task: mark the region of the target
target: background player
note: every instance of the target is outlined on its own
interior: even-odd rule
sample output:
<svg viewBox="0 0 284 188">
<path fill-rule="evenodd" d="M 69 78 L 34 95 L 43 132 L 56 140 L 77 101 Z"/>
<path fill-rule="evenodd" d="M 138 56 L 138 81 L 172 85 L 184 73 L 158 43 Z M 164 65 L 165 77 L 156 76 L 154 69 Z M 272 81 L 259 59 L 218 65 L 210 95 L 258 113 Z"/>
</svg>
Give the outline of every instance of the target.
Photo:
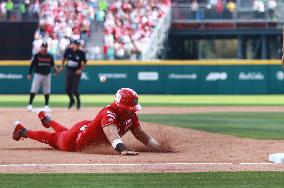
<svg viewBox="0 0 284 188">
<path fill-rule="evenodd" d="M 80 49 L 80 41 L 78 40 L 74 40 L 70 48 L 67 48 L 64 53 L 64 56 L 62 62 L 61 70 L 63 71 L 65 62 L 67 61 L 67 66 L 66 64 L 67 69 L 65 72 L 65 89 L 66 93 L 69 97 L 69 103 L 68 108 L 70 108 L 74 105 L 75 101 L 73 95 L 74 94 L 76 98 L 77 102 L 77 109 L 80 109 L 81 105 L 80 96 L 78 89 L 79 84 L 83 69 L 85 68 L 87 61 L 85 52 Z"/>
<path fill-rule="evenodd" d="M 37 131 L 27 130 L 19 121 L 15 122 L 15 126 L 13 134 L 13 139 L 17 141 L 22 138 L 29 138 L 41 142 L 46 143 L 55 148 L 65 151 L 79 151 L 90 145 L 93 143 L 97 144 L 110 143 L 115 150 L 121 154 L 126 155 L 137 155 L 139 152 L 132 151 L 123 144 L 121 137 L 127 133 L 130 130 L 137 140 L 156 151 L 166 151 L 155 139 L 143 130 L 137 117 L 136 112 L 141 110 L 142 108 L 138 102 L 138 95 L 134 90 L 127 88 L 123 88 L 118 90 L 115 97 L 115 101 L 101 110 L 97 115 L 94 120 L 90 121 L 87 120 L 76 123 L 71 129 L 69 129 L 61 125 L 57 122 L 51 119 L 51 117 L 44 112 L 40 112 L 38 116 L 46 128 L 52 127 L 56 133 L 51 133 L 44 131 Z"/>
<path fill-rule="evenodd" d="M 30 81 L 32 78 L 32 73 L 34 69 L 34 75 L 31 88 L 29 102 L 27 108 L 30 112 L 33 109 L 32 104 L 35 96 L 41 86 L 42 86 L 43 91 L 45 98 L 45 102 L 44 111 L 51 111 L 51 110 L 48 105 L 49 105 L 49 97 L 51 89 L 51 68 L 53 68 L 56 74 L 58 71 L 55 65 L 54 60 L 52 55 L 48 53 L 48 44 L 44 41 L 41 45 L 40 51 L 36 54 L 34 55 L 33 59 L 29 68 L 29 73 L 27 77 Z"/>
</svg>

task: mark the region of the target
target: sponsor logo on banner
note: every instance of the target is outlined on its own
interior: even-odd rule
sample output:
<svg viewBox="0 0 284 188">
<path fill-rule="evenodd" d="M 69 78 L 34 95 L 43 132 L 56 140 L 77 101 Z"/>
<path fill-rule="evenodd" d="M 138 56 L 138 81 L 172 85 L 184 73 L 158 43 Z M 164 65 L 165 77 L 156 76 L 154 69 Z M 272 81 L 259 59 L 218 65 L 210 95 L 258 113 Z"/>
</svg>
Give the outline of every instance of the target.
<svg viewBox="0 0 284 188">
<path fill-rule="evenodd" d="M 278 71 L 277 73 L 276 71 L 276 76 L 277 80 L 281 81 L 284 80 L 284 72 L 282 71 Z"/>
<path fill-rule="evenodd" d="M 104 76 L 108 79 L 127 79 L 127 74 L 125 73 L 99 73 L 98 75 L 99 79 L 101 76 Z"/>
<path fill-rule="evenodd" d="M 260 72 L 240 72 L 238 78 L 240 80 L 264 80 L 264 74 Z"/>
<path fill-rule="evenodd" d="M 216 81 L 220 80 L 223 81 L 227 80 L 228 76 L 229 75 L 225 72 L 210 72 L 206 77 L 206 81 Z"/>
<path fill-rule="evenodd" d="M 0 79 L 11 80 L 18 80 L 23 79 L 23 75 L 21 74 L 14 74 L 10 73 L 6 74 L 4 73 L 0 73 Z"/>
<path fill-rule="evenodd" d="M 85 72 L 83 72 L 81 76 L 81 80 L 90 80 L 90 79 L 87 73 Z"/>
<path fill-rule="evenodd" d="M 171 73 L 168 75 L 168 79 L 175 80 L 196 80 L 198 76 L 197 75 L 196 73 L 186 74 L 181 74 Z"/>
<path fill-rule="evenodd" d="M 138 72 L 138 80 L 147 81 L 155 81 L 159 80 L 159 73 L 157 72 Z"/>
</svg>

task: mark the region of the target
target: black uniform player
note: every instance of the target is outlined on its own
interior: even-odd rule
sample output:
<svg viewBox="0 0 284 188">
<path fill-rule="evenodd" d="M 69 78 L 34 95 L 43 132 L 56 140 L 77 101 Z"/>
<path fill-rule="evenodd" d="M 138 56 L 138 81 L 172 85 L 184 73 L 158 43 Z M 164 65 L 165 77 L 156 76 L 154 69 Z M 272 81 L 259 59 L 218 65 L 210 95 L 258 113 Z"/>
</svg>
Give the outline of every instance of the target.
<svg viewBox="0 0 284 188">
<path fill-rule="evenodd" d="M 32 78 L 32 73 L 34 69 L 34 75 L 30 93 L 29 105 L 27 107 L 28 111 L 32 111 L 32 105 L 34 98 L 38 91 L 42 85 L 42 89 L 45 96 L 45 106 L 43 110 L 47 111 L 51 111 L 48 105 L 49 103 L 49 97 L 51 89 L 51 76 L 50 72 L 52 67 L 56 73 L 57 69 L 54 65 L 54 60 L 52 55 L 48 53 L 48 46 L 46 42 L 43 42 L 40 51 L 36 54 L 34 55 L 33 59 L 29 68 L 29 73 L 27 77 L 30 81 Z"/>
<path fill-rule="evenodd" d="M 81 105 L 80 99 L 80 95 L 78 89 L 79 84 L 82 72 L 86 65 L 87 61 L 85 52 L 80 49 L 80 41 L 78 40 L 74 40 L 70 47 L 65 50 L 61 68 L 62 72 L 64 69 L 64 65 L 67 60 L 67 62 L 65 74 L 65 89 L 66 93 L 69 97 L 70 101 L 69 102 L 68 108 L 70 108 L 74 105 L 75 101 L 73 95 L 75 95 L 77 102 L 77 109 L 80 109 Z"/>
</svg>

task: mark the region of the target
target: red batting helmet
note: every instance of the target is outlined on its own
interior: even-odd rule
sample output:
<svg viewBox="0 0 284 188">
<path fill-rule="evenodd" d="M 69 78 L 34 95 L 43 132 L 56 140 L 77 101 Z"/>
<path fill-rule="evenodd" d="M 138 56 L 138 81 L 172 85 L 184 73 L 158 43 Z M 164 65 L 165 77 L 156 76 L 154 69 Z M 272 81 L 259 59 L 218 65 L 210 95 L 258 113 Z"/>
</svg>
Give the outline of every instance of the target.
<svg viewBox="0 0 284 188">
<path fill-rule="evenodd" d="M 115 97 L 115 101 L 118 105 L 120 107 L 129 111 L 136 112 L 136 111 L 140 111 L 142 108 L 140 104 L 138 103 L 138 99 L 139 97 L 135 91 L 129 88 L 122 88 L 118 90 Z"/>
</svg>

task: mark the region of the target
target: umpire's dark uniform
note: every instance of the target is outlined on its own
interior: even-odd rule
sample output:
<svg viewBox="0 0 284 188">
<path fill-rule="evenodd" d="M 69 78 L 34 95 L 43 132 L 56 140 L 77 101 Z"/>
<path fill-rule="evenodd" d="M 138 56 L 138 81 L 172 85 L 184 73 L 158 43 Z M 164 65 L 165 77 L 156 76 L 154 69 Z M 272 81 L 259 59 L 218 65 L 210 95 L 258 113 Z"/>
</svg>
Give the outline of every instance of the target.
<svg viewBox="0 0 284 188">
<path fill-rule="evenodd" d="M 75 95 L 77 102 L 77 109 L 80 109 L 81 105 L 80 99 L 80 95 L 78 89 L 79 84 L 83 68 L 84 68 L 87 62 L 86 57 L 86 55 L 84 51 L 80 50 L 80 41 L 76 40 L 71 44 L 71 47 L 66 49 L 64 53 L 64 57 L 62 63 L 62 68 L 64 65 L 65 61 L 67 61 L 66 69 L 65 74 L 65 89 L 66 93 L 69 97 L 70 101 L 69 102 L 68 108 L 70 108 L 74 105 L 75 101 L 73 97 L 73 93 Z"/>
</svg>

